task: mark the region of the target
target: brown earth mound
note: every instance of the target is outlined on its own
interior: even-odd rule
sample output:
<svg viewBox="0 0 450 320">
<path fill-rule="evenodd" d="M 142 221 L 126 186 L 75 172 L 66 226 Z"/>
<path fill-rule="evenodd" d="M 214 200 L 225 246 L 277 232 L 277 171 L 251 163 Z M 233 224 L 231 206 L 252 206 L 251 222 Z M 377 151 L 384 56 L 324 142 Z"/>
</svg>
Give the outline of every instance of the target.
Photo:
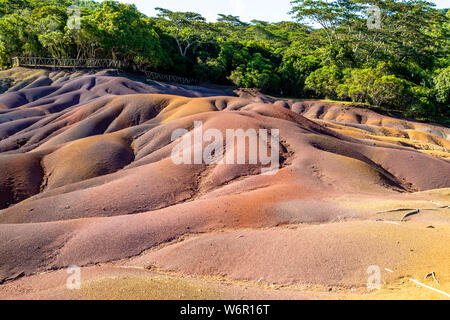
<svg viewBox="0 0 450 320">
<path fill-rule="evenodd" d="M 162 272 L 176 272 L 179 279 L 188 276 L 251 282 L 263 291 L 265 285 L 293 286 L 291 290 L 314 290 L 310 297 L 322 297 L 330 286 L 342 290 L 342 296 L 349 297 L 351 290 L 364 290 L 369 265 L 378 265 L 383 271 L 383 284 L 401 290 L 407 285 L 397 282 L 410 276 L 420 280 L 432 270 L 439 275 L 440 290 L 448 290 L 450 283 L 449 227 L 450 147 L 448 128 L 389 117 L 361 107 L 331 102 L 280 100 L 250 96 L 238 97 L 213 88 L 179 86 L 166 84 L 145 84 L 109 74 L 70 74 L 21 69 L 0 76 L 12 80 L 0 99 L 0 280 L 0 297 L 24 296 L 11 289 L 11 281 L 39 283 L 38 274 L 72 265 L 83 266 L 105 263 L 137 268 L 156 268 Z M 273 175 L 261 174 L 264 164 L 175 164 L 170 155 L 179 141 L 172 141 L 172 133 L 181 127 L 192 137 L 196 134 L 194 121 L 202 121 L 202 130 L 215 129 L 226 136 L 226 129 L 279 130 L 280 169 Z M 40 285 L 36 284 L 30 297 L 39 298 Z M 14 72 L 26 75 L 26 80 L 18 81 Z M 102 297 L 93 293 L 91 283 L 88 296 Z M 250 147 L 247 143 L 245 151 L 248 160 Z M 266 297 L 274 297 L 270 290 Z"/>
</svg>

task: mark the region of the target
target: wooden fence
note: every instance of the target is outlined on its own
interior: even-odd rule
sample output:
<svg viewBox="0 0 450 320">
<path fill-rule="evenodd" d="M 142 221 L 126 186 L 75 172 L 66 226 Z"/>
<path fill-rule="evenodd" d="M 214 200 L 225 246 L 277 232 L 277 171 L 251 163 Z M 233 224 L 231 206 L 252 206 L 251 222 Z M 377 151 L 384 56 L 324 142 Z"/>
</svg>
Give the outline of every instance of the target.
<svg viewBox="0 0 450 320">
<path fill-rule="evenodd" d="M 12 61 L 14 66 L 19 67 L 32 67 L 55 68 L 120 68 L 123 66 L 123 62 L 117 60 L 105 59 L 80 59 L 58 58 L 27 57 L 16 57 L 12 59 Z"/>
<path fill-rule="evenodd" d="M 27 57 L 26 57 L 15 57 L 11 59 L 14 67 L 30 67 L 53 68 L 87 68 L 85 69 L 94 68 L 111 68 L 120 69 L 125 67 L 125 63 L 121 61 L 108 59 L 80 59 L 58 58 Z M 139 70 L 145 74 L 148 81 L 153 80 L 157 81 L 174 82 L 182 84 L 195 84 L 197 80 L 173 75 L 162 74 L 147 70 Z"/>
<path fill-rule="evenodd" d="M 148 80 L 152 80 L 170 82 L 174 82 L 184 84 L 192 84 L 197 82 L 193 79 L 182 77 L 172 75 L 160 74 L 155 72 L 149 71 L 144 71 Z"/>
</svg>

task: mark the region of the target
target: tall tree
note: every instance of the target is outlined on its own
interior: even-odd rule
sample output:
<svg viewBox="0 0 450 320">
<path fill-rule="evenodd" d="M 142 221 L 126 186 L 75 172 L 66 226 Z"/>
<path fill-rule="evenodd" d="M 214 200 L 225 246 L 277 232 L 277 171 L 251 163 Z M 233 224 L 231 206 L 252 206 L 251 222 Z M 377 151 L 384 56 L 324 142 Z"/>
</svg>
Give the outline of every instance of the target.
<svg viewBox="0 0 450 320">
<path fill-rule="evenodd" d="M 185 57 L 190 48 L 202 42 L 205 38 L 208 30 L 207 29 L 204 17 L 197 13 L 191 12 L 175 12 L 162 8 L 154 8 L 159 11 L 158 16 L 163 27 L 167 31 L 173 36 L 177 44 L 180 55 Z"/>
<path fill-rule="evenodd" d="M 93 13 L 92 21 L 96 27 L 93 31 L 99 34 L 95 34 L 101 41 L 102 48 L 111 54 L 111 58 L 116 59 L 123 59 L 140 65 L 147 63 L 154 66 L 158 66 L 161 62 L 162 52 L 158 35 L 144 15 L 139 12 L 134 5 L 129 5 L 111 1 L 104 1 L 102 9 Z"/>
<path fill-rule="evenodd" d="M 241 21 L 239 16 L 228 15 L 222 14 L 218 14 L 219 18 L 216 20 L 219 22 L 227 23 L 231 24 L 235 26 L 247 26 L 248 24 L 244 22 Z"/>
</svg>

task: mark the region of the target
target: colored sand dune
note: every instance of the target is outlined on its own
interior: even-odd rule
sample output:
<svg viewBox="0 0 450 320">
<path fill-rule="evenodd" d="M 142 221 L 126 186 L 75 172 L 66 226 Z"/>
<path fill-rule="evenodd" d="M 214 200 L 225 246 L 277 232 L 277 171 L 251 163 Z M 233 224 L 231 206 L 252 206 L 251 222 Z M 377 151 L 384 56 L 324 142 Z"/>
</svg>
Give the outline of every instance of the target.
<svg viewBox="0 0 450 320">
<path fill-rule="evenodd" d="M 106 72 L 88 74 L 19 69 L 0 72 L 3 86 L 0 98 L 0 283 L 0 298 L 105 298 L 109 299 L 214 298 L 445 298 L 442 294 L 418 287 L 408 279 L 415 279 L 450 293 L 450 128 L 411 121 L 381 114 L 361 106 L 336 102 L 285 100 L 208 87 L 181 86 L 158 83 L 146 84 Z M 174 164 L 170 155 L 176 143 L 170 139 L 174 130 L 182 128 L 193 134 L 193 121 L 202 121 L 204 130 L 251 129 L 279 130 L 280 169 L 273 175 L 262 175 L 259 164 Z M 71 292 L 64 289 L 67 274 L 62 270 L 71 265 L 79 265 L 86 276 L 80 291 Z M 378 265 L 382 273 L 382 290 L 369 292 L 366 287 L 368 267 Z M 437 275 L 439 285 L 431 277 L 423 278 L 432 271 Z"/>
</svg>

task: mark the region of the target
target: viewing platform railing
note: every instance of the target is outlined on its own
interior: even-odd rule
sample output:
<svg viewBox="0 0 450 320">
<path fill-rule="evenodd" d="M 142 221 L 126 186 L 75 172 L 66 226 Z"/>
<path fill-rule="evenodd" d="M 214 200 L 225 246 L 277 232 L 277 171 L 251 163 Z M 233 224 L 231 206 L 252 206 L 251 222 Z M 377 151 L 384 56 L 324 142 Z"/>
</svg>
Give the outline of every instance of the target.
<svg viewBox="0 0 450 320">
<path fill-rule="evenodd" d="M 53 68 L 84 68 L 88 69 L 90 68 L 94 69 L 99 68 L 109 68 L 120 69 L 125 67 L 125 63 L 121 61 L 109 59 L 81 59 L 59 58 L 26 57 L 15 57 L 11 59 L 14 67 L 30 67 Z M 145 74 L 148 81 L 152 80 L 157 81 L 174 82 L 187 85 L 196 83 L 196 80 L 189 78 L 172 75 L 162 74 L 147 70 L 139 70 Z"/>
<path fill-rule="evenodd" d="M 149 71 L 142 71 L 145 73 L 148 80 L 152 80 L 170 82 L 174 82 L 184 84 L 192 84 L 196 82 L 194 79 L 171 75 L 161 74 L 155 72 Z"/>
<path fill-rule="evenodd" d="M 27 57 L 14 57 L 12 60 L 14 66 L 19 67 L 33 67 L 56 68 L 120 68 L 123 64 L 121 61 L 109 59 L 80 59 L 58 58 Z"/>
</svg>

